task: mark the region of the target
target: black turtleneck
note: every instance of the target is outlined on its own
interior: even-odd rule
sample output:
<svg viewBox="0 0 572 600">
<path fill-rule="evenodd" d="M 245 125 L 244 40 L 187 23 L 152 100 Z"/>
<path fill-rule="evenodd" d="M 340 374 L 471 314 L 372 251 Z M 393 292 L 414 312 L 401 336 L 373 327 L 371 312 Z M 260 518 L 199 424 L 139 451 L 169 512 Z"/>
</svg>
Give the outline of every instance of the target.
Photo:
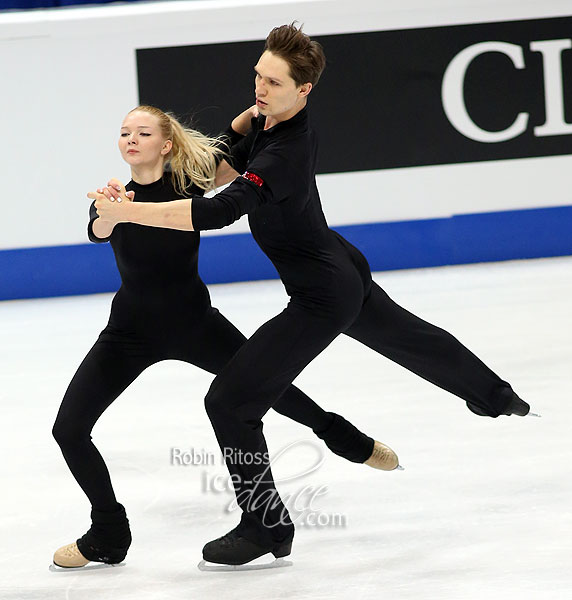
<svg viewBox="0 0 572 600">
<path fill-rule="evenodd" d="M 179 307 L 199 313 L 210 304 L 207 288 L 200 278 L 198 272 L 198 257 L 200 233 L 157 228 L 128 223 L 117 224 L 109 237 L 102 239 L 96 237 L 93 232 L 93 223 L 98 217 L 93 203 L 90 208 L 90 221 L 88 227 L 89 240 L 97 243 L 109 241 L 114 253 L 122 284 L 113 304 L 112 321 L 122 320 L 122 325 L 129 321 L 139 328 L 145 320 L 160 312 L 160 321 L 164 322 L 166 310 L 172 313 Z M 202 195 L 203 191 L 196 185 L 191 186 L 184 196 L 175 192 L 170 175 L 166 173 L 162 179 L 145 185 L 130 181 L 125 189 L 135 191 L 135 202 L 167 202 L 195 195 Z"/>
</svg>

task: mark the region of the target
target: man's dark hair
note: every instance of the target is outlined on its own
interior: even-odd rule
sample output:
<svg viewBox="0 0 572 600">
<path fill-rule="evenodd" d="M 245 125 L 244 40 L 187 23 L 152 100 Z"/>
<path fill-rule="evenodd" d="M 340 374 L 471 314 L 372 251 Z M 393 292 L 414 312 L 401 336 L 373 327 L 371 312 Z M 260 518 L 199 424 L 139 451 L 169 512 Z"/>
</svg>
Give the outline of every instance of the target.
<svg viewBox="0 0 572 600">
<path fill-rule="evenodd" d="M 290 68 L 290 74 L 297 86 L 310 82 L 313 86 L 317 85 L 319 78 L 325 67 L 326 61 L 322 46 L 317 42 L 311 40 L 309 36 L 302 32 L 302 26 L 297 28 L 295 22 L 288 25 L 284 25 L 274 28 L 267 37 L 264 50 L 278 56 L 287 62 Z"/>
</svg>

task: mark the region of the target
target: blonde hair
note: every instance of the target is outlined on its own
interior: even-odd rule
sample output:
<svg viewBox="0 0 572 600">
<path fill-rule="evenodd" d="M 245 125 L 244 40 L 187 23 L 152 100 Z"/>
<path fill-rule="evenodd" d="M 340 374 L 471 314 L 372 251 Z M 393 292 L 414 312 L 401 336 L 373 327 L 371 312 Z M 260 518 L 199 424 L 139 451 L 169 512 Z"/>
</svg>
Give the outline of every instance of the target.
<svg viewBox="0 0 572 600">
<path fill-rule="evenodd" d="M 170 164 L 172 183 L 177 193 L 184 195 L 189 187 L 194 184 L 206 191 L 214 190 L 217 162 L 217 158 L 222 158 L 226 154 L 222 147 L 223 141 L 218 138 L 212 138 L 192 129 L 183 126 L 173 114 L 149 105 L 140 105 L 129 112 L 142 111 L 153 115 L 158 118 L 160 129 L 164 138 L 172 141 L 172 148 L 165 157 L 165 165 Z"/>
</svg>

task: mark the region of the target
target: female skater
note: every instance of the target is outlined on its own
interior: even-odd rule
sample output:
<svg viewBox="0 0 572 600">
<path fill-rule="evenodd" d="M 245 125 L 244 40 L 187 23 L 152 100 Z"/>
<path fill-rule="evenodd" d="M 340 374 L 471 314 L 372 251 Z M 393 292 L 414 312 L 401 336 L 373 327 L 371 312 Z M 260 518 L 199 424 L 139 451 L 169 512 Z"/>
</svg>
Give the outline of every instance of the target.
<svg viewBox="0 0 572 600">
<path fill-rule="evenodd" d="M 118 225 L 98 217 L 92 205 L 88 230 L 89 238 L 95 242 L 111 241 L 122 281 L 121 287 L 113 300 L 109 322 L 80 366 L 67 389 L 52 431 L 74 476 L 91 503 L 92 528 L 76 542 L 60 548 L 54 555 L 54 563 L 61 567 L 83 567 L 89 562 L 117 563 L 123 560 L 132 541 L 124 507 L 117 502 L 105 463 L 90 438 L 92 428 L 105 409 L 150 365 L 166 359 L 182 360 L 215 374 L 219 373 L 247 339 L 211 305 L 208 291 L 198 274 L 199 234 L 127 224 Z M 119 145 L 122 157 L 131 167 L 132 180 L 127 186 L 139 202 L 156 203 L 201 194 L 237 174 L 223 161 L 215 178 L 216 163 L 224 156 L 220 142 L 183 128 L 175 118 L 153 107 L 140 106 L 129 113 L 122 124 Z M 277 411 L 313 429 L 332 451 L 350 460 L 386 470 L 397 468 L 397 457 L 389 448 L 365 435 L 340 416 L 323 410 L 297 388 L 290 386 L 275 406 Z M 166 164 L 170 164 L 171 174 L 164 173 Z"/>
<path fill-rule="evenodd" d="M 471 411 L 492 417 L 528 414 L 530 407 L 501 379 L 449 333 L 422 320 L 395 304 L 372 279 L 369 267 L 361 253 L 326 225 L 315 181 L 317 145 L 305 108 L 308 96 L 326 64 L 321 46 L 292 24 L 272 29 L 255 70 L 256 104 L 261 114 L 246 137 L 233 149 L 234 167 L 244 174 L 213 198 L 195 198 L 151 206 L 127 200 L 120 185 L 114 181 L 108 193 L 125 200 L 120 203 L 101 196 L 95 201 L 98 215 L 113 222 L 130 222 L 189 230 L 223 228 L 247 212 L 253 236 L 277 269 L 291 300 L 285 310 L 258 329 L 213 381 L 205 401 L 220 446 L 244 453 L 266 447 L 260 420 L 302 370 L 341 333 L 345 333 L 434 384 L 464 399 Z M 243 513 L 238 528 L 204 546 L 203 559 L 216 563 L 243 564 L 270 552 L 279 557 L 289 555 L 295 529 L 272 481 L 266 478 L 265 485 L 252 485 L 268 466 L 227 463 Z"/>
</svg>

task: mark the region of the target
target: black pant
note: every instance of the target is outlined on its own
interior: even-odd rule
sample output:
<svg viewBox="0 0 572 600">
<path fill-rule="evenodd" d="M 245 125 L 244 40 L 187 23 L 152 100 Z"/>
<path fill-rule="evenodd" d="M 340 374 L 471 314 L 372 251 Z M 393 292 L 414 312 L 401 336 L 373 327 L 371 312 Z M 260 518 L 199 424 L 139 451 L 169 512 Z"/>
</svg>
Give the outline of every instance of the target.
<svg viewBox="0 0 572 600">
<path fill-rule="evenodd" d="M 205 399 L 207 410 L 221 448 L 232 449 L 236 457 L 254 455 L 264 456 L 266 445 L 262 430 L 262 417 L 303 369 L 342 332 L 436 385 L 462 398 L 470 405 L 493 417 L 500 415 L 508 403 L 510 387 L 449 333 L 422 320 L 394 303 L 383 290 L 356 269 L 346 268 L 336 275 L 336 284 L 313 306 L 304 298 L 293 298 L 285 310 L 258 329 L 214 380 Z M 263 463 L 228 460 L 227 466 L 234 479 L 238 503 L 244 512 L 238 530 L 246 538 L 263 545 L 272 545 L 290 539 L 294 531 L 288 514 L 275 488 L 268 462 Z"/>
<path fill-rule="evenodd" d="M 113 324 L 108 325 L 81 364 L 68 387 L 53 427 L 53 434 L 60 446 L 70 470 L 89 499 L 94 510 L 105 511 L 116 509 L 117 503 L 105 462 L 92 441 L 91 434 L 93 427 L 106 408 L 150 365 L 168 359 L 175 359 L 187 362 L 212 373 L 219 373 L 245 342 L 245 338 L 218 310 L 209 307 L 206 313 L 197 316 L 182 328 L 171 326 L 155 331 L 148 329 L 144 332 L 122 331 L 112 319 Z M 373 440 L 357 431 L 349 422 L 343 432 L 336 431 L 337 439 L 328 439 L 328 432 L 333 420 L 333 413 L 327 413 L 296 387 L 290 386 L 274 406 L 276 411 L 311 428 L 325 441 L 337 447 L 344 447 L 345 457 L 356 462 L 364 462 L 372 452 Z M 149 319 L 148 324 L 151 328 L 153 321 Z M 172 305 L 164 310 L 173 310 Z"/>
</svg>

